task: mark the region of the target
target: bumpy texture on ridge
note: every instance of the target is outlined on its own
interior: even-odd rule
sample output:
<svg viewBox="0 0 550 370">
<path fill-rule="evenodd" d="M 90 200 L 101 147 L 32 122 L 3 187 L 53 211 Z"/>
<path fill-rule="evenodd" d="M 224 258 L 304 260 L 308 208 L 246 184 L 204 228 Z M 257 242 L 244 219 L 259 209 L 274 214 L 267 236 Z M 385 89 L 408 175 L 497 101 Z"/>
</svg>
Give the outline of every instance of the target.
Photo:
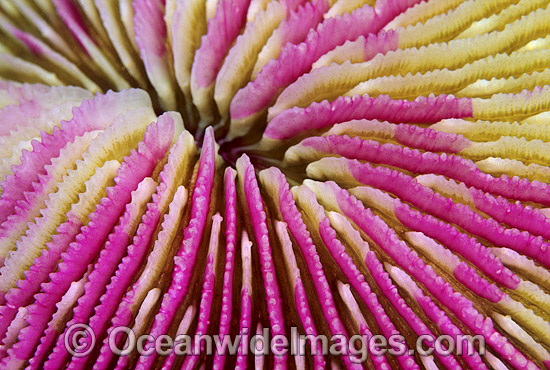
<svg viewBox="0 0 550 370">
<path fill-rule="evenodd" d="M 241 369 L 415 369 L 550 370 L 550 65 L 550 6 L 548 0 L 0 0 L 0 370 Z M 120 333 L 121 326 L 149 336 L 142 351 L 112 352 L 112 347 L 132 346 L 132 338 Z M 269 332 L 260 353 L 250 348 L 252 336 Z M 388 342 L 384 351 L 371 345 L 373 336 L 384 336 Z M 297 349 L 290 346 L 296 334 L 310 337 Z M 167 351 L 163 342 L 187 334 L 190 342 L 180 337 Z M 453 343 L 464 335 L 475 336 L 476 342 Z M 77 326 L 90 329 L 86 336 L 72 330 Z M 424 340 L 446 335 L 445 341 Z"/>
</svg>

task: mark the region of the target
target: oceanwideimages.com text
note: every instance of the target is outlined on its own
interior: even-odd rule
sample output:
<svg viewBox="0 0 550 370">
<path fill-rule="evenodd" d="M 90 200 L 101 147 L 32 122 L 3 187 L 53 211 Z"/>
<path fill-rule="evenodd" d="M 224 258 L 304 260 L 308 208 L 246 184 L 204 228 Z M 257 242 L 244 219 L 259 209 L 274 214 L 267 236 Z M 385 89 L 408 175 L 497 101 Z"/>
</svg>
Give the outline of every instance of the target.
<svg viewBox="0 0 550 370">
<path fill-rule="evenodd" d="M 330 356 L 348 356 L 354 361 L 360 363 L 365 362 L 369 356 L 399 356 L 407 353 L 411 355 L 417 353 L 421 356 L 473 355 L 477 353 L 481 355 L 485 354 L 485 339 L 481 336 L 460 335 L 456 336 L 443 335 L 436 337 L 432 335 L 422 335 L 417 338 L 414 348 L 409 348 L 403 336 L 397 335 L 386 337 L 382 335 L 353 335 L 349 337 L 342 335 L 327 336 L 299 334 L 299 328 L 292 327 L 288 336 L 278 335 L 271 336 L 269 328 L 264 328 L 258 332 L 250 333 L 246 328 L 238 335 L 228 336 L 210 335 L 189 335 L 183 334 L 172 337 L 168 335 L 154 336 L 150 334 L 136 335 L 131 328 L 123 326 L 112 329 L 108 336 L 109 349 L 117 356 L 128 356 L 136 353 L 142 356 L 149 356 L 155 353 L 161 356 L 175 355 L 186 356 L 206 354 L 267 356 L 271 354 L 277 356 L 303 356 L 308 354 Z M 96 343 L 95 333 L 87 325 L 77 324 L 70 327 L 65 336 L 65 347 L 70 354 L 77 357 L 87 356 L 94 350 Z"/>
</svg>

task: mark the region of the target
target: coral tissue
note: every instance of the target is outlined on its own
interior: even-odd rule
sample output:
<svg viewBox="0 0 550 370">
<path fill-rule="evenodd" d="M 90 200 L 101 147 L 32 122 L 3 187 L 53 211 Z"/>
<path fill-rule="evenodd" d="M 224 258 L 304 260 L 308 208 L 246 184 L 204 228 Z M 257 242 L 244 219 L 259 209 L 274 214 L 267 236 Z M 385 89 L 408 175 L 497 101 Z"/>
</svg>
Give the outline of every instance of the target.
<svg viewBox="0 0 550 370">
<path fill-rule="evenodd" d="M 0 369 L 140 369 L 453 369 L 550 369 L 550 6 L 543 0 L 20 0 L 0 3 Z M 155 340 L 191 337 L 193 352 L 164 351 Z M 292 352 L 289 343 L 305 335 L 329 341 L 306 341 L 303 354 Z M 268 351 L 252 351 L 245 341 L 258 333 Z M 389 340 L 392 351 L 377 351 L 368 342 L 373 337 Z M 238 348 L 218 348 L 219 341 L 241 339 Z M 270 338 L 286 339 L 288 346 L 276 349 Z M 151 338 L 144 347 L 135 347 L 135 338 Z M 478 339 L 472 343 L 457 341 L 464 336 Z M 349 345 L 333 347 L 335 337 Z"/>
</svg>

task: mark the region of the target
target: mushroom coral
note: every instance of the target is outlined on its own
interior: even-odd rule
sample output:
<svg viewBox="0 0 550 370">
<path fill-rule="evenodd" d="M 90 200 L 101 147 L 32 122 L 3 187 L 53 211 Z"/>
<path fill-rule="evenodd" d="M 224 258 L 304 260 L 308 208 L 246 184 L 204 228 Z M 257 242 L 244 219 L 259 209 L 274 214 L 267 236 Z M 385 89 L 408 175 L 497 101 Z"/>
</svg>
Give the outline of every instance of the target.
<svg viewBox="0 0 550 370">
<path fill-rule="evenodd" d="M 0 368 L 5 369 L 293 369 L 550 369 L 550 23 L 550 6 L 545 0 L 30 0 L 0 1 Z M 292 340 L 291 335 L 345 339 L 353 347 L 328 352 L 321 341 L 307 340 L 304 353 L 248 351 L 245 338 L 267 330 L 270 336 Z M 189 335 L 195 353 L 164 352 L 149 341 L 142 351 L 115 352 L 113 348 L 131 348 L 131 336 L 114 334 L 124 327 L 153 339 Z M 358 342 L 382 337 L 394 344 L 390 351 L 371 351 L 364 359 L 351 350 Z M 208 351 L 204 337 L 245 342 L 233 351 Z M 476 343 L 458 342 L 464 336 L 477 339 Z"/>
</svg>

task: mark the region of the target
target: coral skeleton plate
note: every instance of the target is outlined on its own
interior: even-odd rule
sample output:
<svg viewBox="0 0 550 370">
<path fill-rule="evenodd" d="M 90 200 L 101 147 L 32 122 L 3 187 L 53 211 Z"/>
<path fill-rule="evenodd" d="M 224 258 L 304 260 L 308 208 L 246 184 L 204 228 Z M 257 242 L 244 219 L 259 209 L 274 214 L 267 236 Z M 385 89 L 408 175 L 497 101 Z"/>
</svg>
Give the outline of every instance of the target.
<svg viewBox="0 0 550 370">
<path fill-rule="evenodd" d="M 0 370 L 122 370 L 263 369 L 550 370 L 550 2 L 541 0 L 0 0 Z"/>
</svg>

